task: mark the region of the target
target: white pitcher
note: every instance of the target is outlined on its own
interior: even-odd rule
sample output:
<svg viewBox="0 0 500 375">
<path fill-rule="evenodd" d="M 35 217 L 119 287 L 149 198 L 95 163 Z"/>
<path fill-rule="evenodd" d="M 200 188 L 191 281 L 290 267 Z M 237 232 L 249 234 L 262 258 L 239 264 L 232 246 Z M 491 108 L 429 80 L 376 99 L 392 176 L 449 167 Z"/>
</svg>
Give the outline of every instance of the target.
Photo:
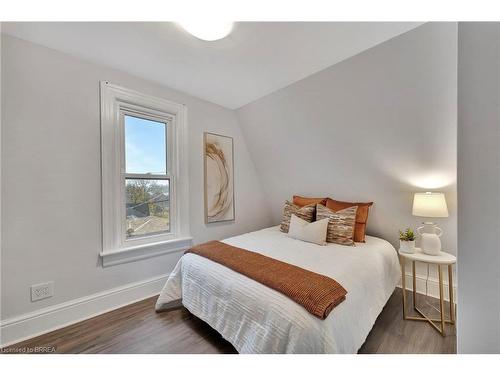
<svg viewBox="0 0 500 375">
<path fill-rule="evenodd" d="M 421 248 L 424 253 L 430 255 L 439 255 L 441 248 L 441 244 L 440 237 L 443 233 L 442 229 L 438 227 L 435 223 L 431 222 L 423 222 L 424 225 L 418 228 L 417 227 L 417 232 L 421 237 Z"/>
</svg>

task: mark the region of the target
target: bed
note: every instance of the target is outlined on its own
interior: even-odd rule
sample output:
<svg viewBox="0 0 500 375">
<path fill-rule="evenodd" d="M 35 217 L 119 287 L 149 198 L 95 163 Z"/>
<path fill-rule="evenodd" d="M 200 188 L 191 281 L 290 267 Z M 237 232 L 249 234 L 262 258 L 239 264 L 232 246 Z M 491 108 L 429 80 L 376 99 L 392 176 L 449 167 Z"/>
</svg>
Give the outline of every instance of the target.
<svg viewBox="0 0 500 375">
<path fill-rule="evenodd" d="M 388 241 L 367 235 L 365 243 L 356 243 L 356 247 L 333 244 L 321 246 L 290 238 L 276 226 L 226 239 L 222 242 L 271 257 L 335 279 L 347 290 L 346 300 L 333 309 L 326 319 L 321 320 L 284 295 L 209 259 L 193 254 L 186 254 L 180 259 L 161 292 L 156 304 L 156 311 L 167 309 L 179 301 L 193 314 L 206 322 L 216 330 L 241 353 L 356 353 L 362 345 L 387 301 L 393 292 L 400 278 L 399 260 L 394 248 Z"/>
</svg>

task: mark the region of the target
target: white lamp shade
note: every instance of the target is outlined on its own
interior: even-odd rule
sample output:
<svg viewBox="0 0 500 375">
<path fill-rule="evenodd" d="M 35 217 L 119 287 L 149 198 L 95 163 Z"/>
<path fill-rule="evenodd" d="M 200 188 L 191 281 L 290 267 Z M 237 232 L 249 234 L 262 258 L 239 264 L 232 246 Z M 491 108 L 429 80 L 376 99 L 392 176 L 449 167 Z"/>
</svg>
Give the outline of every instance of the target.
<svg viewBox="0 0 500 375">
<path fill-rule="evenodd" d="M 449 216 L 446 202 L 444 193 L 428 192 L 424 193 L 415 193 L 413 202 L 413 206 L 412 213 L 414 216 L 427 217 L 447 217 Z"/>
</svg>

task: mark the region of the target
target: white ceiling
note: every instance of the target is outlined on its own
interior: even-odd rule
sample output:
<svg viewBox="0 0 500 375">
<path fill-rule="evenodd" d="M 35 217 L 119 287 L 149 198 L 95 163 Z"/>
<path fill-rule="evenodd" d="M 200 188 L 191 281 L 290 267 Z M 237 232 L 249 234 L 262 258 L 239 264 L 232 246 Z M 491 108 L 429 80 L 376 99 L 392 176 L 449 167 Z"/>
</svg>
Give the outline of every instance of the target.
<svg viewBox="0 0 500 375">
<path fill-rule="evenodd" d="M 214 42 L 204 42 L 193 37 L 173 23 L 19 23 L 3 23 L 2 32 L 100 64 L 110 66 L 159 83 L 189 94 L 232 109 L 238 108 L 347 58 L 416 27 L 423 23 L 405 22 L 325 22 L 321 23 L 303 22 L 265 22 L 237 23 L 232 33 L 225 39 Z"/>
</svg>

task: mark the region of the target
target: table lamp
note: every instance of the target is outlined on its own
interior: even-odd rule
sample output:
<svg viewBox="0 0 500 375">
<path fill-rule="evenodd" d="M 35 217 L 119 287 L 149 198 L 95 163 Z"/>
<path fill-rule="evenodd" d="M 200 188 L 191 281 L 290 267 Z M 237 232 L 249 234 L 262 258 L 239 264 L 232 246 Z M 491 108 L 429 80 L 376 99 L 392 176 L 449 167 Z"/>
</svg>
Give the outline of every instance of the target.
<svg viewBox="0 0 500 375">
<path fill-rule="evenodd" d="M 429 218 L 448 217 L 448 211 L 444 193 L 432 192 L 426 192 L 424 193 L 415 193 L 414 196 L 412 214 L 416 216 Z M 443 230 L 437 226 L 435 222 L 425 221 L 422 226 L 417 229 L 417 233 L 421 236 L 421 248 L 424 253 L 430 255 L 438 255 L 441 250 L 441 242 L 439 237 L 443 234 Z"/>
</svg>

